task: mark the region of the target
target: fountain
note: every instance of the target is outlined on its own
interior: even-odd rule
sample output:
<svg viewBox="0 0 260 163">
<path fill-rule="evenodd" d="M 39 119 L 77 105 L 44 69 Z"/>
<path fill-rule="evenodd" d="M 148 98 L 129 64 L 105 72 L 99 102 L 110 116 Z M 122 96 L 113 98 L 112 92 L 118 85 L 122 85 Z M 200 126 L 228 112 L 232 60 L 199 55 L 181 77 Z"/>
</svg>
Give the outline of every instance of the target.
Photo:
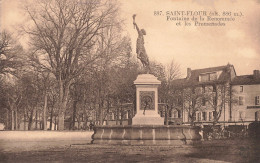
<svg viewBox="0 0 260 163">
<path fill-rule="evenodd" d="M 146 34 L 144 29 L 139 30 L 138 26 L 135 22 L 135 14 L 133 17 L 134 23 L 134 27 L 137 29 L 138 35 L 136 50 L 138 59 L 140 59 L 142 63 L 146 73 L 138 75 L 136 80 L 133 82 L 136 86 L 136 113 L 132 120 L 132 125 L 125 125 L 117 126 L 119 125 L 97 126 L 94 127 L 94 133 L 92 136 L 92 143 L 97 144 L 118 144 L 141 145 L 180 145 L 187 144 L 200 143 L 201 137 L 199 133 L 200 127 L 193 126 L 177 125 L 164 125 L 164 120 L 158 113 L 158 86 L 162 83 L 154 75 L 150 74 L 149 60 L 145 50 L 144 45 L 143 35 Z"/>
</svg>

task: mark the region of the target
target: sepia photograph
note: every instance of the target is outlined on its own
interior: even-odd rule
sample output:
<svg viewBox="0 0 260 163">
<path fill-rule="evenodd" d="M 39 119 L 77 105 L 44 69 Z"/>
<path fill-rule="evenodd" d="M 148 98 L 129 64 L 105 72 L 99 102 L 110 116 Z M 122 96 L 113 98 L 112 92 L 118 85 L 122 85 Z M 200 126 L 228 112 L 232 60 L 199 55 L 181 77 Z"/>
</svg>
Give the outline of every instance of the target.
<svg viewBox="0 0 260 163">
<path fill-rule="evenodd" d="M 260 162 L 260 0 L 103 0 L 0 0 L 0 162 L 159 162 L 246 163 Z"/>
</svg>

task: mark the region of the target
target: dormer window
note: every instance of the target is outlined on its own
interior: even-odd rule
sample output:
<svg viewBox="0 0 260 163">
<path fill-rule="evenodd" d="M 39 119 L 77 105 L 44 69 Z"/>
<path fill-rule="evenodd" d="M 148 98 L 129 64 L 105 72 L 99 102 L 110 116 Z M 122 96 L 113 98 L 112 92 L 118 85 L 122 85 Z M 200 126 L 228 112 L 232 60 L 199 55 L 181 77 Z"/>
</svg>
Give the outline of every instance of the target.
<svg viewBox="0 0 260 163">
<path fill-rule="evenodd" d="M 210 80 L 210 75 L 208 74 L 201 74 L 200 77 L 200 81 L 205 82 Z"/>
<path fill-rule="evenodd" d="M 200 74 L 199 80 L 202 82 L 212 81 L 217 80 L 217 72 L 214 72 L 210 73 Z"/>
</svg>

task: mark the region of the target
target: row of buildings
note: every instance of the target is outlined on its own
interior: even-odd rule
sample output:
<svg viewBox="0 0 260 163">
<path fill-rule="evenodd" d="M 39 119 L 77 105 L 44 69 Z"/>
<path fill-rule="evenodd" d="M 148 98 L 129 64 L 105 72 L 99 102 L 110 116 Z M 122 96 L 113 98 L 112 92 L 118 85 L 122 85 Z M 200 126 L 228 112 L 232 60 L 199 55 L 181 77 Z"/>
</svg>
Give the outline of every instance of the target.
<svg viewBox="0 0 260 163">
<path fill-rule="evenodd" d="M 235 69 L 233 65 L 228 64 L 223 66 L 192 70 L 188 67 L 187 72 L 187 77 L 182 79 L 175 80 L 172 84 L 174 89 L 180 90 L 183 101 L 180 105 L 175 106 L 169 113 L 168 121 L 171 123 L 190 123 L 193 115 L 193 123 L 202 124 L 211 124 L 214 122 L 225 125 L 241 125 L 239 124 L 247 125 L 252 122 L 260 120 L 260 74 L 259 70 L 254 70 L 252 75 L 237 76 Z M 191 90 L 191 93 L 184 93 L 188 90 Z M 200 91 L 193 91 L 197 89 Z M 162 116 L 166 114 L 161 114 Z"/>
</svg>

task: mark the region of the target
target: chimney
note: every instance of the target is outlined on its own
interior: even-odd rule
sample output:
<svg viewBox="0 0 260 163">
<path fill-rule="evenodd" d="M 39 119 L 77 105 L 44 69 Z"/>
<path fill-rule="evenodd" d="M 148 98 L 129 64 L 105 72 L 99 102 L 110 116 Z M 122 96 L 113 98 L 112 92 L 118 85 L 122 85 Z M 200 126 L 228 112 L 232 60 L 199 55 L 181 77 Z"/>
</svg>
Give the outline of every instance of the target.
<svg viewBox="0 0 260 163">
<path fill-rule="evenodd" d="M 260 78 L 260 74 L 259 70 L 254 70 L 253 73 L 253 77 L 256 79 Z"/>
<path fill-rule="evenodd" d="M 187 68 L 187 78 L 188 80 L 191 76 L 191 68 Z"/>
</svg>

